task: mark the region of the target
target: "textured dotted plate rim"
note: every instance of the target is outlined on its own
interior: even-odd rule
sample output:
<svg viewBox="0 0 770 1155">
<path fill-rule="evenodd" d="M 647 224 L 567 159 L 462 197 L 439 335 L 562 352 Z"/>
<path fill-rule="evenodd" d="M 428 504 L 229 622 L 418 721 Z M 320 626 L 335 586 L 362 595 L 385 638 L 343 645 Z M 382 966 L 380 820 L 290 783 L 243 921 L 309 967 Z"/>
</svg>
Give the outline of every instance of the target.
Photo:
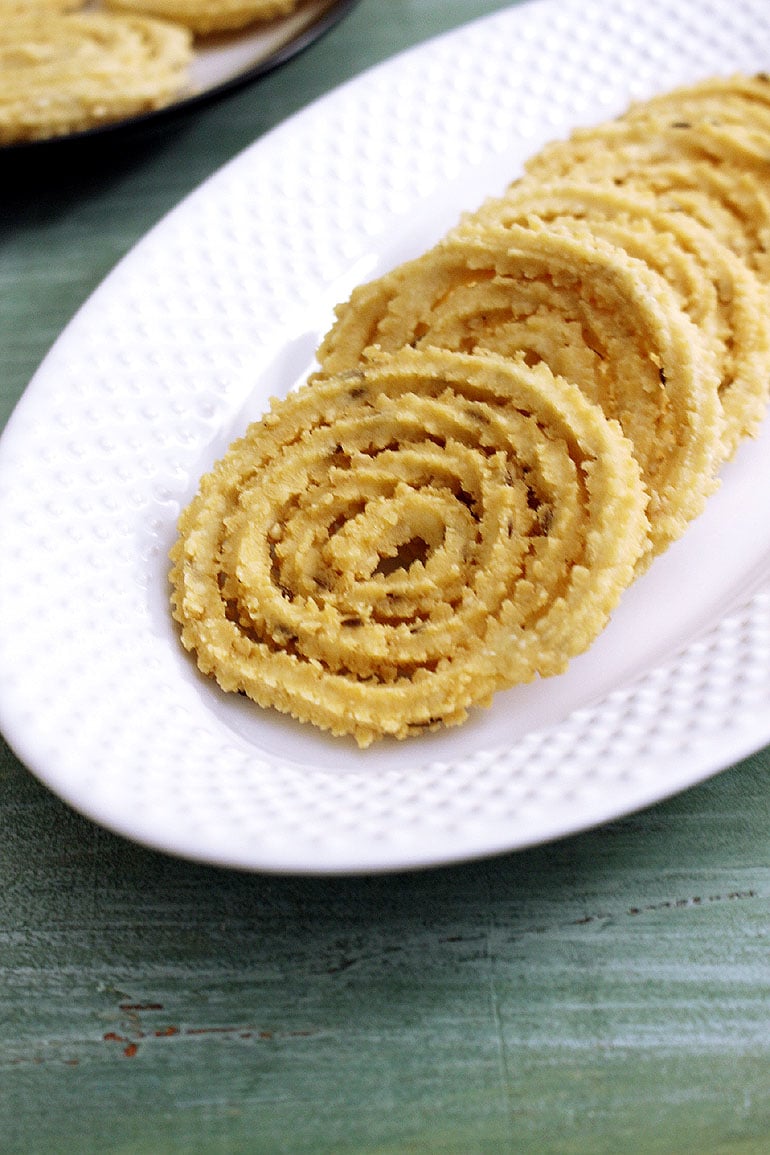
<svg viewBox="0 0 770 1155">
<path fill-rule="evenodd" d="M 179 205 L 121 262 L 66 328 L 31 382 L 0 440 L 0 529 L 6 574 L 0 598 L 0 728 L 23 762 L 69 804 L 114 831 L 169 853 L 242 869 L 330 874 L 415 868 L 507 851 L 570 834 L 655 802 L 728 766 L 770 741 L 770 541 L 764 530 L 770 486 L 770 430 L 740 450 L 702 519 L 628 592 L 602 638 L 561 677 L 509 692 L 460 729 L 363 752 L 219 693 L 182 653 L 169 617 L 165 574 L 177 514 L 206 468 L 274 394 L 303 379 L 335 304 L 356 283 L 425 248 L 466 209 L 503 187 L 534 148 L 578 123 L 603 120 L 637 97 L 710 73 L 761 68 L 758 44 L 770 41 L 770 14 L 755 0 L 734 3 L 651 0 L 641 14 L 633 0 L 607 7 L 582 0 L 536 0 L 479 20 L 402 54 L 332 92 L 254 144 Z"/>
</svg>

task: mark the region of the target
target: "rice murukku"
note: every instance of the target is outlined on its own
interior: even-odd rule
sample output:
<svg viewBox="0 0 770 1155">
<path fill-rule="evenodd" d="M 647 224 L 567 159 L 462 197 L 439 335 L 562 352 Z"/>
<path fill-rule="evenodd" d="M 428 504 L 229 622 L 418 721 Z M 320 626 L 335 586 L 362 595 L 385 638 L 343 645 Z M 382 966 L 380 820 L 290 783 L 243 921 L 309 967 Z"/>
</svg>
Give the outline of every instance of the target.
<svg viewBox="0 0 770 1155">
<path fill-rule="evenodd" d="M 763 72 L 752 74 L 734 74 L 711 76 L 655 94 L 644 99 L 633 101 L 621 117 L 625 119 L 638 115 L 661 112 L 667 115 L 684 107 L 696 110 L 700 108 L 709 109 L 735 101 L 742 101 L 750 108 L 770 108 L 770 75 Z"/>
<path fill-rule="evenodd" d="M 766 175 L 770 166 L 770 81 L 766 75 L 716 77 L 632 104 L 622 117 L 623 121 L 639 120 L 647 126 L 662 120 L 670 127 L 694 132 L 704 150 L 722 159 L 751 167 L 756 166 L 762 175 Z"/>
<path fill-rule="evenodd" d="M 160 21 L 139 17 L 122 17 L 96 12 L 53 15 L 39 13 L 0 25 L 0 144 L 51 137 L 83 130 L 161 107 L 176 97 L 186 82 L 187 69 L 191 56 L 191 39 L 188 30 Z"/>
<path fill-rule="evenodd" d="M 662 210 L 686 213 L 707 228 L 752 268 L 763 281 L 770 281 L 770 200 L 766 182 L 754 166 L 730 163 L 699 148 L 690 131 L 639 117 L 612 121 L 574 131 L 568 138 L 548 143 L 525 163 L 526 177 L 538 182 L 575 181 L 596 181 L 655 195 Z"/>
<path fill-rule="evenodd" d="M 199 492 L 181 516 L 172 558 L 173 613 L 201 670 L 223 687 L 337 734 L 352 734 L 362 747 L 388 734 L 398 738 L 463 721 L 472 706 L 487 706 L 498 690 L 562 671 L 600 632 L 629 582 L 647 537 L 646 496 L 632 449 L 619 427 L 568 382 L 557 380 L 545 365 L 437 350 L 405 349 L 392 357 L 379 355 L 340 375 L 319 378 L 272 405 L 201 482 Z"/>
<path fill-rule="evenodd" d="M 401 739 L 461 721 L 503 689 L 561 672 L 597 638 L 629 583 L 682 532 L 719 484 L 719 467 L 760 424 L 770 389 L 770 195 L 764 190 L 770 139 L 770 79 L 763 76 L 714 79 L 631 107 L 623 116 L 544 147 L 503 194 L 468 212 L 430 251 L 353 290 L 317 349 L 318 372 L 246 430 L 205 478 L 182 516 L 171 556 L 172 612 L 201 671 L 224 688 L 364 745 L 387 736 Z"/>
<path fill-rule="evenodd" d="M 176 22 L 188 28 L 198 36 L 238 30 L 256 22 L 264 22 L 290 13 L 298 6 L 299 0 L 104 0 L 106 7 L 115 11 L 148 15 Z"/>
<path fill-rule="evenodd" d="M 591 232 L 640 259 L 664 277 L 716 356 L 723 421 L 723 457 L 731 458 L 743 438 L 754 435 L 766 411 L 770 386 L 770 295 L 767 288 L 740 258 L 706 227 L 681 211 L 663 211 L 657 198 L 610 184 L 567 182 L 549 184 L 525 180 L 510 188 L 505 196 L 487 199 L 477 211 L 466 214 L 451 235 L 460 236 L 499 227 L 578 220 L 589 223 Z"/>
<path fill-rule="evenodd" d="M 555 374 L 573 382 L 610 417 L 617 420 L 634 447 L 650 497 L 650 553 L 643 565 L 683 533 L 686 524 L 702 511 L 707 496 L 717 487 L 716 466 L 721 457 L 722 420 L 715 358 L 662 276 L 576 222 L 573 228 L 489 227 L 475 235 L 448 237 L 428 253 L 357 289 L 336 309 L 336 321 L 318 348 L 318 360 L 325 373 L 351 368 L 369 346 L 392 352 L 403 346 L 432 346 L 469 352 L 488 351 L 533 362 L 544 361 Z"/>
<path fill-rule="evenodd" d="M 0 21 L 15 20 L 24 17 L 70 12 L 83 8 L 88 0 L 0 0 Z"/>
<path fill-rule="evenodd" d="M 684 107 L 666 117 L 661 113 L 639 114 L 626 122 L 637 123 L 650 136 L 659 133 L 675 133 L 680 136 L 683 147 L 694 155 L 700 153 L 717 163 L 721 163 L 756 172 L 761 179 L 765 179 L 770 167 L 770 110 L 757 108 L 751 110 L 741 102 L 736 101 L 726 105 L 722 102 L 710 112 L 701 105 L 697 110 Z"/>
</svg>

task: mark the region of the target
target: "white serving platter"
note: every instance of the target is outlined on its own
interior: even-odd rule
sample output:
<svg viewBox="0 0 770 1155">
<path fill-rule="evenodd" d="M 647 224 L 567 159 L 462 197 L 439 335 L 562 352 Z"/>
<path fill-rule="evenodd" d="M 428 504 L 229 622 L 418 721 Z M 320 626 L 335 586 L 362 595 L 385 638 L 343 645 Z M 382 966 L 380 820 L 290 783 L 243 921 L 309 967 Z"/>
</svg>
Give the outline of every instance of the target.
<svg viewBox="0 0 770 1155">
<path fill-rule="evenodd" d="M 32 772 L 72 806 L 116 832 L 176 855 L 251 870 L 336 873 L 421 867 L 526 847 L 604 822 L 682 790 L 770 742 L 770 424 L 725 467 L 722 487 L 685 535 L 629 590 L 599 641 L 563 676 L 509 691 L 460 728 L 363 750 L 218 691 L 181 649 L 168 609 L 167 560 L 177 517 L 205 470 L 269 401 L 304 380 L 336 303 L 357 283 L 426 248 L 469 209 L 516 177 L 526 156 L 547 140 L 620 111 L 632 100 L 708 74 L 761 69 L 770 39 L 770 8 L 758 0 L 616 0 L 535 0 L 472 23 L 399 55 L 326 96 L 255 143 L 179 205 L 118 265 L 61 335 L 25 392 L 0 441 L 0 534 L 4 567 L 0 604 L 0 728 Z"/>
</svg>

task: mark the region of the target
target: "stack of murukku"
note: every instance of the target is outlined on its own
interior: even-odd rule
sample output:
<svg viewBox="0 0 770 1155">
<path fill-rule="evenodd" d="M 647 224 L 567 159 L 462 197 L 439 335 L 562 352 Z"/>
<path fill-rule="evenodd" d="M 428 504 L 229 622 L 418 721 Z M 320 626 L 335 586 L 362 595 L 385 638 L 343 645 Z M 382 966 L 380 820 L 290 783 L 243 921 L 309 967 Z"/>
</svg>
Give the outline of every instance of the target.
<svg viewBox="0 0 770 1155">
<path fill-rule="evenodd" d="M 239 30 L 291 13 L 300 0 L 106 0 L 85 10 L 86 0 L 0 0 L 0 145 L 48 139 L 91 129 L 162 108 L 191 90 L 190 72 L 194 38 Z"/>
<path fill-rule="evenodd" d="M 196 651 L 200 668 L 223 686 L 339 734 L 352 733 L 362 746 L 385 734 L 401 738 L 438 725 L 461 722 L 473 704 L 488 704 L 496 689 L 558 672 L 594 639 L 630 578 L 646 534 L 645 497 L 628 440 L 574 385 L 522 360 L 406 347 L 390 356 L 373 356 L 349 371 L 319 379 L 274 404 L 264 420 L 253 425 L 210 475 L 180 521 L 180 539 L 173 552 L 174 603 L 185 646 Z"/>
<path fill-rule="evenodd" d="M 472 706 L 488 705 L 496 691 L 561 672 L 596 640 L 628 585 L 683 532 L 719 484 L 719 469 L 762 421 L 770 386 L 770 337 L 761 160 L 766 121 L 770 128 L 770 85 L 762 78 L 713 80 L 631 108 L 625 116 L 545 148 L 505 193 L 469 213 L 432 249 L 351 293 L 318 348 L 319 372 L 250 427 L 213 469 L 182 516 L 172 556 L 172 603 L 184 645 L 220 686 L 365 745 L 386 735 L 401 738 L 464 720 Z"/>
</svg>

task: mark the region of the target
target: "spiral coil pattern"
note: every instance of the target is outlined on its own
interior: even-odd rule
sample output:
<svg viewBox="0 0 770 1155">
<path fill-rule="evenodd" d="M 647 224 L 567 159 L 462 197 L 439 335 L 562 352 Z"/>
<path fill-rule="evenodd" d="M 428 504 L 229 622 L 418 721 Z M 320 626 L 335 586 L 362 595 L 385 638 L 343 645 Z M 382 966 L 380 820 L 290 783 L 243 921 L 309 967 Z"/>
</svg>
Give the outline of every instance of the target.
<svg viewBox="0 0 770 1155">
<path fill-rule="evenodd" d="M 89 12 L 60 15 L 38 10 L 24 17 L 9 19 L 0 29 L 0 144 L 45 138 L 85 129 L 163 106 L 178 94 L 187 80 L 187 69 L 191 56 L 191 39 L 188 30 L 165 22 L 136 16 L 115 17 L 107 13 Z"/>
<path fill-rule="evenodd" d="M 762 421 L 770 388 L 769 264 L 770 204 L 761 182 L 770 148 L 770 83 L 761 77 L 711 81 L 628 110 L 625 116 L 546 147 L 503 194 L 464 216 L 432 249 L 352 291 L 317 350 L 320 371 L 249 430 L 208 477 L 180 523 L 180 539 L 173 552 L 174 613 L 201 669 L 224 686 L 365 745 L 388 734 L 399 738 L 463 720 L 472 706 L 489 704 L 495 691 L 562 671 L 601 631 L 624 588 L 682 533 L 720 483 L 720 468 Z"/>
<path fill-rule="evenodd" d="M 753 435 L 765 415 L 770 387 L 770 303 L 767 287 L 745 262 L 694 217 L 679 211 L 666 211 L 654 195 L 632 194 L 626 189 L 586 181 L 545 183 L 524 179 L 512 186 L 503 197 L 490 199 L 462 221 L 452 236 L 483 234 L 488 228 L 545 225 L 577 230 L 586 224 L 591 233 L 643 262 L 665 279 L 716 358 L 723 423 L 722 438 L 724 459 L 732 457 L 744 437 Z"/>
<path fill-rule="evenodd" d="M 357 289 L 337 311 L 337 321 L 322 342 L 318 355 L 324 372 L 336 372 L 354 365 L 368 346 L 391 352 L 406 344 L 470 351 L 490 350 L 504 356 L 524 355 L 530 363 L 544 361 L 553 372 L 577 384 L 610 418 L 618 420 L 632 443 L 650 494 L 650 549 L 643 564 L 681 535 L 688 522 L 701 511 L 715 484 L 715 463 L 720 453 L 721 421 L 715 355 L 677 301 L 667 281 L 644 263 L 583 229 L 491 226 L 450 237 L 430 252 Z"/>
<path fill-rule="evenodd" d="M 645 495 L 629 442 L 573 385 L 555 379 L 547 368 L 488 356 L 407 349 L 305 387 L 274 405 L 264 421 L 254 424 L 207 478 L 183 518 L 173 556 L 174 605 L 185 645 L 196 652 L 199 666 L 224 686 L 338 733 L 352 733 L 362 746 L 387 733 L 402 738 L 420 730 L 463 721 L 470 706 L 488 704 L 496 689 L 558 672 L 599 633 L 627 583 L 646 540 Z"/>
</svg>

